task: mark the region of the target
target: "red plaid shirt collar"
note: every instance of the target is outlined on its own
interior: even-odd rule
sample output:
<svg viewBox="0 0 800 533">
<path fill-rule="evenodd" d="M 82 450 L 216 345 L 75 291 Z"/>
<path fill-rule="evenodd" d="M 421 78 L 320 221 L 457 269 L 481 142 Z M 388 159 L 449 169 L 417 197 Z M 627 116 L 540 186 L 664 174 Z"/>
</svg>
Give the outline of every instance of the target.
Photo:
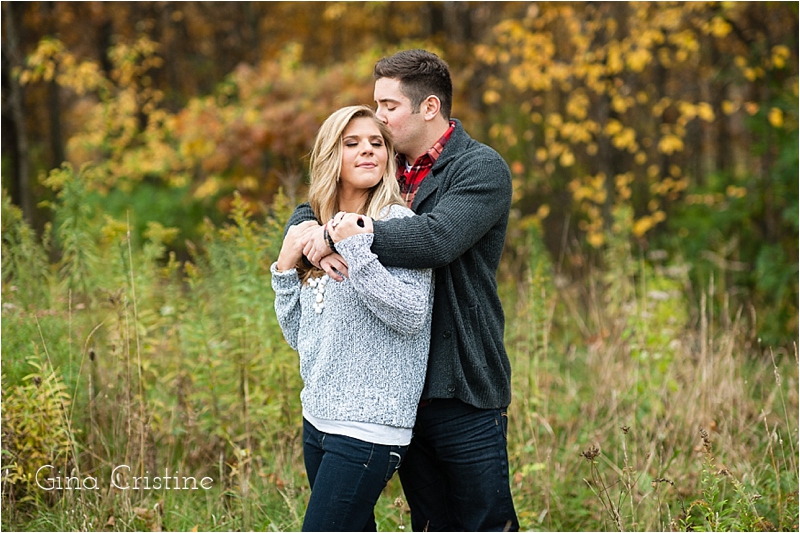
<svg viewBox="0 0 800 533">
<path fill-rule="evenodd" d="M 400 191 L 409 208 L 412 206 L 416 192 L 423 179 L 427 176 L 435 162 L 441 154 L 446 144 L 450 138 L 455 127 L 455 122 L 450 120 L 450 126 L 440 139 L 425 153 L 418 157 L 414 163 L 407 169 L 405 156 L 398 154 L 397 159 L 397 177 L 400 187 Z"/>
</svg>

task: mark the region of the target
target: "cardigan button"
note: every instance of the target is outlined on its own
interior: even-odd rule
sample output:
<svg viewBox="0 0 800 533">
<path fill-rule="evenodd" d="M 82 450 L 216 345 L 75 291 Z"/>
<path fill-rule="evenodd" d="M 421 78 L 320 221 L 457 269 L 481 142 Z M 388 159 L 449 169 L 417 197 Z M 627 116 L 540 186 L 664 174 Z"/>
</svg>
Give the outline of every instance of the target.
<svg viewBox="0 0 800 533">
<path fill-rule="evenodd" d="M 448 331 L 443 332 L 442 337 L 443 335 L 443 338 L 447 339 L 451 337 L 451 331 L 447 330 Z"/>
<path fill-rule="evenodd" d="M 456 391 L 456 387 L 453 385 L 449 385 L 447 391 L 448 389 L 448 392 L 452 393 Z"/>
</svg>

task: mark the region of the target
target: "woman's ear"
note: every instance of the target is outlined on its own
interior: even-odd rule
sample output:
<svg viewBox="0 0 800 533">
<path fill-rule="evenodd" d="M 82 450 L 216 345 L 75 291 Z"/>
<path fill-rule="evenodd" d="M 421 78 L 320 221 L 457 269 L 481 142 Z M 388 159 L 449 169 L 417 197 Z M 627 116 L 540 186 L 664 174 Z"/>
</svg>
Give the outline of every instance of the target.
<svg viewBox="0 0 800 533">
<path fill-rule="evenodd" d="M 441 109 L 441 102 L 438 97 L 434 95 L 429 95 L 423 102 L 422 106 L 425 120 L 432 120 L 440 113 Z"/>
</svg>

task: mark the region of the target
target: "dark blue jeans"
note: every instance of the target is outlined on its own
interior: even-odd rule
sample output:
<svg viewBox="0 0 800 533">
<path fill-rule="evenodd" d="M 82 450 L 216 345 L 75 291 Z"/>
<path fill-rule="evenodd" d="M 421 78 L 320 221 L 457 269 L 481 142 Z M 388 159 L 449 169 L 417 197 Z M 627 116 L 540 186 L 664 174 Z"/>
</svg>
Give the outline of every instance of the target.
<svg viewBox="0 0 800 533">
<path fill-rule="evenodd" d="M 510 492 L 507 447 L 507 414 L 505 410 L 481 410 L 457 400 L 434 399 L 430 404 L 419 407 L 412 441 L 399 472 L 404 492 L 411 509 L 411 524 L 414 531 L 518 531 L 519 525 Z"/>
<path fill-rule="evenodd" d="M 368 443 L 354 438 L 320 432 L 304 418 L 303 423 L 304 462 L 311 488 L 311 494 L 302 527 L 302 531 L 377 531 L 373 511 L 381 492 L 403 460 L 409 446 L 392 446 Z"/>
</svg>

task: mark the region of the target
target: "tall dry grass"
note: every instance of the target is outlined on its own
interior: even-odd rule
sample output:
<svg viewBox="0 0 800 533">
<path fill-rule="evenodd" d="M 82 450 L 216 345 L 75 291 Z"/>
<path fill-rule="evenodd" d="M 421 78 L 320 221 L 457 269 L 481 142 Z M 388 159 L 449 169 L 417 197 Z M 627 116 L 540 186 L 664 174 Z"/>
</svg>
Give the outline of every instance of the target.
<svg viewBox="0 0 800 533">
<path fill-rule="evenodd" d="M 278 201 L 266 223 L 255 223 L 241 200 L 235 204 L 229 225 L 206 225 L 204 241 L 192 244 L 192 260 L 182 263 L 165 251 L 174 232 L 152 224 L 143 242 L 136 242 L 128 230 L 132 221 L 114 221 L 86 205 L 79 174 L 64 168 L 50 178 L 63 181 L 56 204 L 56 223 L 41 241 L 3 197 L 3 519 L 7 530 L 299 530 L 309 491 L 303 471 L 297 359 L 282 338 L 273 313 L 268 266 L 277 251 L 290 206 Z M 748 309 L 716 307 L 712 286 L 694 287 L 681 261 L 636 257 L 624 233 L 612 237 L 601 267 L 574 281 L 561 274 L 561 262 L 550 263 L 534 227 L 515 220 L 499 284 L 507 315 L 506 342 L 514 372 L 508 443 L 513 494 L 523 529 L 545 530 L 797 529 L 798 363 L 796 348 L 762 346 L 749 328 Z M 164 471 L 214 479 L 210 491 L 117 490 L 108 483 L 113 467 L 129 464 L 132 475 L 153 475 Z M 399 482 L 393 478 L 375 509 L 381 530 L 400 530 L 410 523 Z M 31 476 L 41 464 L 53 464 L 66 476 L 98 478 L 98 490 L 42 491 Z"/>
</svg>

